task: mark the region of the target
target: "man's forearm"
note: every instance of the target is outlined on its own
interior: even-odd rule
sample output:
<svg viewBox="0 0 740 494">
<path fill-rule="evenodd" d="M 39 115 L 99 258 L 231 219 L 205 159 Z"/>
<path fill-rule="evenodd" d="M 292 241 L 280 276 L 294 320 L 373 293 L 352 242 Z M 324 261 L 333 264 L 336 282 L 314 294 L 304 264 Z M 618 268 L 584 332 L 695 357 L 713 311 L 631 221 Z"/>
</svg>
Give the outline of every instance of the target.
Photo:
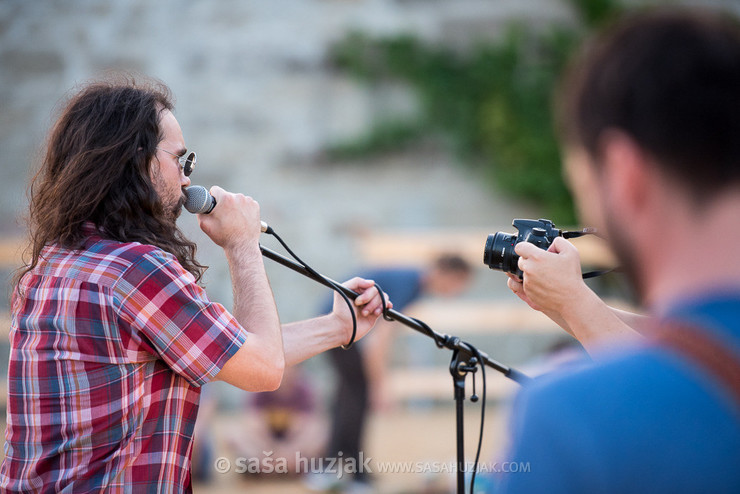
<svg viewBox="0 0 740 494">
<path fill-rule="evenodd" d="M 247 331 L 246 341 L 235 355 L 226 363 L 217 377 L 222 380 L 248 391 L 262 391 L 275 389 L 280 384 L 285 363 L 280 323 L 272 292 L 265 271 L 262 256 L 256 243 L 253 248 L 247 247 L 225 251 L 230 269 L 234 298 L 233 314 L 242 327 Z"/>
<path fill-rule="evenodd" d="M 280 334 L 280 322 L 272 291 L 265 270 L 262 257 L 258 247 L 233 250 L 226 253 L 231 275 L 233 292 L 233 314 L 243 327 L 250 333 L 259 335 L 264 338 L 265 342 L 274 346 L 282 352 L 282 340 Z"/>
<path fill-rule="evenodd" d="M 648 329 L 650 318 L 647 316 L 611 307 L 610 306 L 611 311 L 622 321 L 628 326 L 644 336 L 648 336 L 649 330 Z"/>
<path fill-rule="evenodd" d="M 294 365 L 317 354 L 348 342 L 342 324 L 332 314 L 311 319 L 282 325 L 283 345 L 286 365 Z"/>
<path fill-rule="evenodd" d="M 640 337 L 639 333 L 618 316 L 616 310 L 607 305 L 589 288 L 572 306 L 561 314 L 561 318 L 567 329 L 590 353 L 604 347 L 606 345 L 613 342 L 634 340 Z"/>
</svg>

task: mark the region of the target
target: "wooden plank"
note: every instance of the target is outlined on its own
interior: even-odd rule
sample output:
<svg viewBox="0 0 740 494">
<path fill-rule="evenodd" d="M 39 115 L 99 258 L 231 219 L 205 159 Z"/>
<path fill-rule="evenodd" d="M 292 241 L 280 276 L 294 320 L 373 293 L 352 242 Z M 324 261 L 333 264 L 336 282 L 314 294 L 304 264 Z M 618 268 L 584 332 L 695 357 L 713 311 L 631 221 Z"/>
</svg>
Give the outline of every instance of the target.
<svg viewBox="0 0 740 494">
<path fill-rule="evenodd" d="M 452 377 L 447 369 L 441 368 L 432 368 L 416 369 L 394 369 L 389 374 L 388 388 L 392 398 L 398 401 L 406 401 L 416 399 L 430 399 L 440 401 L 453 401 Z M 506 399 L 519 390 L 520 386 L 501 374 L 491 369 L 486 369 L 487 385 L 487 399 L 492 400 L 499 400 Z M 478 375 L 476 386 L 478 393 L 482 393 L 482 384 Z M 467 388 L 468 398 L 472 390 L 472 385 L 469 379 Z"/>
<path fill-rule="evenodd" d="M 22 263 L 22 254 L 25 247 L 26 246 L 25 239 L 20 237 L 12 237 L 0 239 L 0 267 L 18 268 Z"/>
<path fill-rule="evenodd" d="M 520 333 L 537 334 L 551 334 L 564 331 L 541 312 L 533 310 L 523 302 L 515 301 L 510 302 L 484 301 L 448 300 L 441 301 L 429 300 L 413 304 L 406 313 L 411 316 L 423 320 L 438 332 L 471 333 L 479 333 L 516 334 Z M 639 310 L 621 300 L 605 299 L 607 305 L 626 311 L 639 312 Z"/>
<path fill-rule="evenodd" d="M 522 302 L 469 301 L 463 300 L 430 300 L 415 304 L 409 308 L 409 314 L 426 322 L 434 329 L 441 332 L 450 331 L 457 333 L 542 333 L 551 334 L 562 330 L 545 315 L 532 309 Z"/>
<path fill-rule="evenodd" d="M 476 229 L 431 229 L 427 230 L 372 231 L 359 234 L 357 238 L 357 248 L 365 264 L 376 265 L 426 265 L 442 252 L 457 252 L 475 266 L 483 267 L 483 252 L 487 236 L 493 232 Z M 613 267 L 617 262 L 604 241 L 591 235 L 571 240 L 580 252 L 582 265 L 600 268 Z"/>
<path fill-rule="evenodd" d="M 9 342 L 9 337 L 11 321 L 9 313 L 0 313 L 0 336 L 5 342 Z"/>
</svg>

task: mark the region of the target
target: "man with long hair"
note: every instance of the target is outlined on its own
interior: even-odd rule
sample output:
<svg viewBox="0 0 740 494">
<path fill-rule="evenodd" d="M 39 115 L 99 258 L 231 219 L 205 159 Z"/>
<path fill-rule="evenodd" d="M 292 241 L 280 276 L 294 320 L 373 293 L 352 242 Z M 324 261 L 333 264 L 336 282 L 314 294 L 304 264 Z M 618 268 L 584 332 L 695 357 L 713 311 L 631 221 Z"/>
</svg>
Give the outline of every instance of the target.
<svg viewBox="0 0 740 494">
<path fill-rule="evenodd" d="M 194 259 L 196 246 L 185 238 L 176 225 L 196 156 L 187 152 L 182 132 L 173 114 L 169 91 L 162 83 L 123 81 L 91 83 L 72 97 L 51 132 L 43 165 L 32 183 L 30 211 L 31 258 L 17 280 L 13 294 L 5 458 L 0 471 L 0 490 L 31 492 L 54 491 L 173 492 L 190 491 L 190 454 L 201 385 L 218 379 L 250 391 L 275 390 L 280 384 L 284 367 L 348 342 L 353 331 L 349 309 L 337 299 L 330 315 L 281 326 L 258 246 L 260 231 L 259 205 L 251 198 L 212 187 L 217 205 L 210 215 L 198 215 L 200 228 L 223 249 L 229 264 L 234 294 L 233 315 L 209 299 L 198 283 L 205 268 Z M 371 281 L 355 278 L 345 285 L 361 293 L 356 303 L 358 338 L 368 333 L 381 311 L 381 300 Z"/>
<path fill-rule="evenodd" d="M 565 165 L 582 221 L 603 231 L 649 315 L 649 320 L 611 311 L 581 284 L 577 252 L 565 240 L 557 238 L 548 252 L 526 243 L 516 245 L 524 280 L 510 279 L 509 286 L 532 306 L 544 311 L 596 353 L 595 343 L 615 336 L 638 343 L 597 357 L 597 364 L 542 378 L 521 393 L 512 415 L 514 422 L 510 459 L 501 478 L 500 493 L 740 493 L 740 221 L 740 26 L 730 15 L 672 8 L 628 16 L 594 40 L 568 74 L 560 101 L 560 123 Z M 632 327 L 649 337 L 641 339 Z"/>
</svg>

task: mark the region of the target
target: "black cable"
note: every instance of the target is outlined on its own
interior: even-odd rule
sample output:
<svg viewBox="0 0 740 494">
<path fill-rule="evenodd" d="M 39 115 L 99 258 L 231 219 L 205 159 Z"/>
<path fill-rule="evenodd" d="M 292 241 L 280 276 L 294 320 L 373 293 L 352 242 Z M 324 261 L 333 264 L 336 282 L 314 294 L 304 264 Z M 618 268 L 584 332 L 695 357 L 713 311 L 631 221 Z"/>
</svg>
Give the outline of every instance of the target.
<svg viewBox="0 0 740 494">
<path fill-rule="evenodd" d="M 415 318 L 410 318 L 415 322 L 424 329 L 426 335 L 432 338 L 439 349 L 448 347 L 447 346 L 449 336 L 445 335 L 440 335 L 432 330 L 426 323 L 420 320 Z"/>
<path fill-rule="evenodd" d="M 272 235 L 295 260 L 313 276 L 321 279 L 341 295 L 348 307 L 352 317 L 353 327 L 352 336 L 348 344 L 340 346 L 345 350 L 350 348 L 356 340 L 357 323 L 353 305 L 347 296 L 341 289 L 337 283 L 314 270 L 294 252 L 278 234 L 270 227 L 265 233 Z M 415 318 L 410 318 L 414 321 L 424 330 L 423 332 L 434 340 L 436 345 L 440 348 L 446 347 L 447 341 L 447 336 L 440 335 L 435 332 L 424 322 Z M 375 287 L 381 296 L 382 312 L 383 319 L 390 322 L 396 321 L 387 314 L 389 310 L 386 303 L 385 293 L 379 285 L 375 283 Z"/>
<path fill-rule="evenodd" d="M 479 462 L 484 434 L 484 428 L 487 388 L 485 369 L 485 364 L 480 352 L 477 348 L 470 346 L 478 360 L 477 364 L 481 367 L 483 386 L 483 396 L 481 404 L 481 414 L 479 438 L 470 486 L 470 494 L 473 494 L 474 485 Z M 427 324 L 422 321 L 417 319 L 412 319 L 420 325 L 435 342 L 439 348 L 444 348 L 446 343 L 445 338 L 434 332 Z M 386 314 L 388 309 L 386 305 L 384 291 L 376 282 L 375 287 L 378 291 L 381 297 L 382 309 L 382 314 L 385 321 L 395 321 Z"/>
<path fill-rule="evenodd" d="M 309 266 L 297 255 L 290 248 L 275 231 L 270 228 L 265 233 L 273 235 L 288 253 L 304 268 L 313 276 L 322 280 L 340 294 L 349 308 L 353 323 L 353 332 L 350 342 L 346 345 L 342 345 L 343 350 L 350 348 L 355 341 L 357 324 L 353 306 L 346 294 L 341 290 L 339 285 L 332 280 L 322 275 Z M 476 347 L 470 346 L 478 361 L 476 365 L 481 367 L 483 386 L 483 397 L 481 405 L 481 415 L 479 439 L 471 478 L 470 493 L 474 494 L 474 485 L 481 453 L 484 434 L 485 414 L 487 395 L 487 384 L 485 367 L 485 362 L 480 352 Z M 432 338 L 439 348 L 446 348 L 450 337 L 446 335 L 440 335 L 435 332 L 424 322 L 415 318 L 410 318 L 423 329 L 423 333 Z M 381 298 L 382 312 L 383 319 L 390 322 L 396 321 L 388 313 L 389 309 L 387 306 L 385 293 L 376 282 L 374 285 Z"/>
<path fill-rule="evenodd" d="M 590 227 L 586 227 L 581 230 L 569 231 L 565 231 L 561 232 L 561 236 L 566 239 L 575 238 L 590 234 L 597 235 L 597 232 L 596 228 Z"/>
<path fill-rule="evenodd" d="M 275 237 L 276 239 L 291 256 L 312 275 L 323 280 L 332 287 L 332 289 L 341 295 L 348 307 L 352 318 L 352 325 L 353 327 L 351 339 L 347 344 L 341 346 L 342 349 L 347 350 L 354 344 L 356 338 L 357 328 L 357 321 L 353 305 L 346 294 L 341 289 L 338 284 L 314 270 L 297 255 L 292 250 L 278 234 L 271 228 L 264 233 L 268 233 Z M 386 310 L 384 298 L 383 301 L 384 319 Z M 382 292 L 381 293 L 381 297 L 383 297 Z"/>
<path fill-rule="evenodd" d="M 598 232 L 596 228 L 590 227 L 586 227 L 581 230 L 569 231 L 562 231 L 561 236 L 566 239 L 576 238 L 587 235 L 593 235 L 598 236 Z M 583 279 L 587 279 L 604 275 L 610 273 L 614 271 L 618 271 L 618 268 L 612 268 L 610 269 L 596 270 L 581 274 Z"/>
<path fill-rule="evenodd" d="M 438 348 L 446 348 L 447 338 L 448 337 L 440 335 L 435 332 L 424 322 L 415 318 L 410 318 L 415 322 L 424 330 L 423 333 L 433 339 Z M 385 299 L 385 293 L 379 285 L 375 282 L 375 287 L 378 291 L 381 297 L 382 311 L 383 319 L 390 322 L 394 322 L 396 320 L 386 314 L 388 310 Z"/>
<path fill-rule="evenodd" d="M 385 293 L 382 289 L 379 284 L 375 283 L 375 287 L 379 293 L 381 298 L 382 310 L 382 315 L 383 319 L 389 322 L 394 322 L 395 320 L 387 314 L 388 309 L 385 298 Z"/>
<path fill-rule="evenodd" d="M 620 268 L 609 268 L 611 269 L 598 270 L 592 271 L 585 273 L 582 274 L 582 278 L 587 279 L 605 275 L 612 272 L 618 272 Z"/>
<path fill-rule="evenodd" d="M 479 438 L 472 474 L 470 488 L 470 494 L 474 493 L 474 485 L 482 448 L 482 444 L 484 435 L 485 411 L 486 407 L 487 385 L 484 359 L 477 347 L 471 347 L 478 361 L 476 365 L 481 367 L 483 386 L 483 396 L 481 404 L 481 414 Z M 445 347 L 445 338 L 440 336 L 432 330 L 427 324 L 422 321 L 417 319 L 412 319 L 415 321 L 427 331 L 427 335 L 433 338 L 439 348 Z M 381 297 L 382 309 L 383 318 L 387 321 L 395 321 L 387 315 L 387 307 L 385 301 L 385 294 L 381 287 L 376 283 L 375 287 L 378 291 Z"/>
<path fill-rule="evenodd" d="M 475 354 L 482 372 L 483 392 L 481 407 L 481 414 L 480 427 L 479 440 L 472 473 L 470 488 L 470 494 L 474 494 L 474 485 L 478 468 L 484 434 L 484 427 L 487 391 L 486 374 L 485 365 L 480 351 L 475 347 L 471 347 Z"/>
</svg>

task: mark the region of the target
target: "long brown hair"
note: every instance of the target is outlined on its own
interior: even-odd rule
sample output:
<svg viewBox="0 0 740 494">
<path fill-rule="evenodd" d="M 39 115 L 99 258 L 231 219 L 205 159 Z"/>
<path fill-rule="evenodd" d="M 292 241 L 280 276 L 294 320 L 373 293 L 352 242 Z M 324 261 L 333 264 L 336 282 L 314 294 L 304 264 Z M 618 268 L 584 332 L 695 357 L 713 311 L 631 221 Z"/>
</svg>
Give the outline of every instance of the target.
<svg viewBox="0 0 740 494">
<path fill-rule="evenodd" d="M 71 98 L 51 131 L 41 168 L 33 179 L 30 190 L 30 244 L 31 258 L 19 272 L 18 279 L 37 265 L 44 246 L 55 243 L 69 249 L 80 249 L 86 237 L 82 226 L 87 221 L 97 226 L 103 237 L 122 242 L 138 242 L 153 245 L 176 256 L 181 265 L 199 281 L 206 268 L 195 260 L 196 245 L 187 239 L 172 220 L 168 219 L 150 176 L 150 164 L 163 137 L 159 124 L 161 112 L 174 109 L 169 88 L 161 82 L 150 80 L 141 85 L 129 77 L 118 77 L 107 81 L 90 83 Z"/>
</svg>

